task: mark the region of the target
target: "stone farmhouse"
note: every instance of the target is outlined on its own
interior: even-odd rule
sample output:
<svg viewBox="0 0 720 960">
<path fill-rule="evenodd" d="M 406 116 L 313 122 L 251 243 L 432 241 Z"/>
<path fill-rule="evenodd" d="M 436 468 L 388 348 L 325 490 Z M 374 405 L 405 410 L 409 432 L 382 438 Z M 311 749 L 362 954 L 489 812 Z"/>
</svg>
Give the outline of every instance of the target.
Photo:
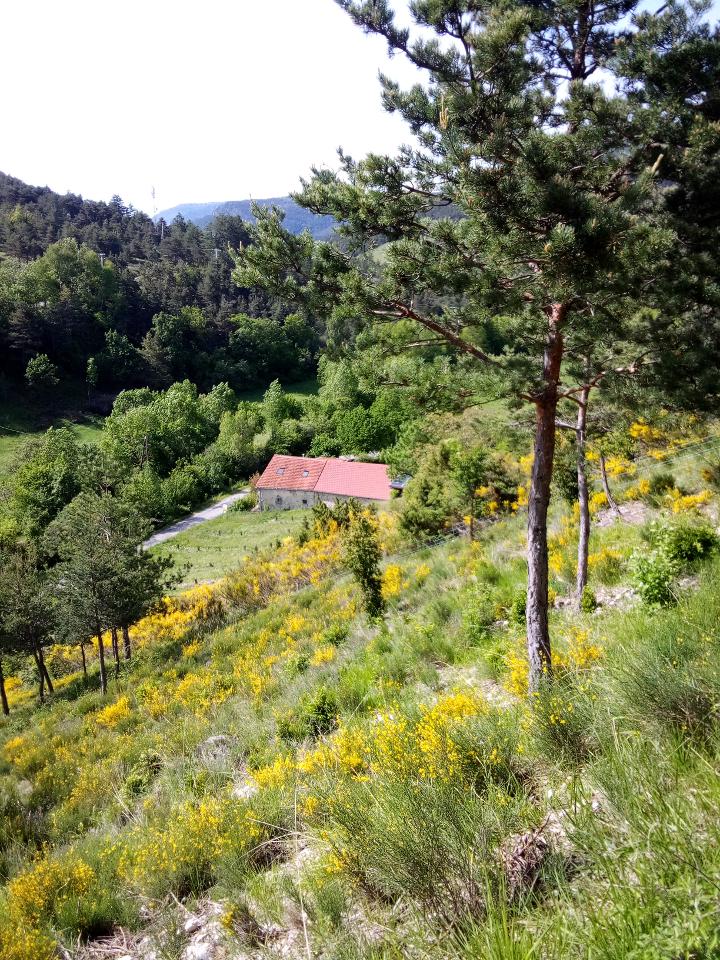
<svg viewBox="0 0 720 960">
<path fill-rule="evenodd" d="M 386 464 L 367 463 L 331 458 L 311 458 L 275 454 L 271 459 L 256 485 L 261 510 L 277 510 L 310 507 L 319 502 L 331 505 L 340 500 L 355 499 L 363 503 L 367 503 L 390 500 L 392 489 L 399 489 L 391 482 Z"/>
</svg>

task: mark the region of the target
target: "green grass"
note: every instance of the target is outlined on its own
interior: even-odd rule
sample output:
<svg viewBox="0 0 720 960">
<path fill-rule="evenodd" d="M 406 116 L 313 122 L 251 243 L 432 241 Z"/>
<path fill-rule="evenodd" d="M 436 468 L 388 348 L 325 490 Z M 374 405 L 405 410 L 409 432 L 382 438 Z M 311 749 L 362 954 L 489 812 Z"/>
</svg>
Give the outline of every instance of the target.
<svg viewBox="0 0 720 960">
<path fill-rule="evenodd" d="M 288 395 L 300 400 L 317 394 L 319 385 L 317 378 L 313 377 L 302 381 L 282 382 L 282 386 Z M 237 394 L 239 400 L 244 401 L 252 401 L 256 402 L 262 400 L 263 396 L 266 391 L 267 387 L 259 387 L 251 390 L 244 391 Z"/>
<path fill-rule="evenodd" d="M 42 434 L 50 427 L 68 427 L 80 442 L 94 443 L 99 440 L 103 422 L 102 418 L 88 415 L 82 412 L 83 396 L 73 387 L 68 387 L 49 402 L 39 399 L 29 391 L 14 391 L 12 395 L 0 398 L 0 476 L 8 472 L 17 454 L 28 439 Z"/>
<path fill-rule="evenodd" d="M 43 903 L 44 922 L 68 943 L 120 926 L 150 934 L 146 912 L 161 931 L 183 930 L 170 900 L 206 898 L 222 903 L 232 952 L 253 952 L 260 925 L 279 924 L 279 945 L 305 912 L 312 955 L 349 960 L 391 960 L 418 955 L 430 960 L 707 960 L 720 956 L 716 898 L 720 883 L 720 714 L 720 562 L 717 558 L 686 568 L 699 578 L 675 606 L 578 613 L 566 606 L 551 611 L 556 681 L 530 702 L 488 681 L 492 675 L 512 688 L 508 655 L 523 648 L 524 626 L 511 609 L 524 580 L 523 516 L 512 516 L 484 530 L 474 550 L 461 538 L 388 556 L 403 569 L 383 623 L 368 623 L 359 610 L 357 589 L 338 561 L 330 574 L 272 590 L 283 557 L 265 557 L 218 592 L 230 606 L 137 651 L 103 699 L 97 689 L 93 651 L 89 687 L 73 680 L 40 710 L 18 706 L 0 732 L 0 882 L 54 854 L 65 866 L 49 886 L 63 892 L 72 884 L 72 856 L 81 856 L 95 874 L 87 891 Z M 226 514 L 158 548 L 194 565 L 191 579 L 215 579 L 250 550 L 281 539 L 308 514 Z M 612 549 L 624 556 L 611 582 L 630 583 L 626 556 L 643 543 L 640 530 L 621 523 L 593 531 L 592 550 Z M 553 505 L 552 533 L 558 535 L 567 505 Z M 567 596 L 573 581 L 554 576 L 557 593 Z M 254 604 L 254 585 L 263 582 L 267 600 Z M 556 548 L 572 556 L 573 540 Z M 0 888 L 0 953 L 4 903 Z M 480 710 L 463 713 L 477 696 Z M 206 749 L 219 736 L 217 755 Z"/>
<path fill-rule="evenodd" d="M 7 421 L 3 416 L 4 410 L 0 406 L 0 476 L 7 474 L 12 467 L 13 462 L 25 443 L 34 436 L 38 436 L 45 432 L 50 426 L 69 428 L 79 442 L 90 444 L 99 442 L 103 424 L 101 418 L 89 420 L 79 423 L 66 419 L 58 419 L 50 423 L 30 424 L 27 429 L 19 430 L 14 427 L 11 432 L 5 425 Z"/>
<path fill-rule="evenodd" d="M 217 580 L 238 566 L 243 558 L 254 551 L 270 546 L 295 532 L 308 514 L 307 510 L 281 511 L 272 511 L 261 513 L 230 511 L 219 517 L 201 524 L 154 548 L 153 552 L 172 557 L 176 569 L 182 570 L 182 582 L 176 589 L 181 590 L 197 583 Z"/>
</svg>

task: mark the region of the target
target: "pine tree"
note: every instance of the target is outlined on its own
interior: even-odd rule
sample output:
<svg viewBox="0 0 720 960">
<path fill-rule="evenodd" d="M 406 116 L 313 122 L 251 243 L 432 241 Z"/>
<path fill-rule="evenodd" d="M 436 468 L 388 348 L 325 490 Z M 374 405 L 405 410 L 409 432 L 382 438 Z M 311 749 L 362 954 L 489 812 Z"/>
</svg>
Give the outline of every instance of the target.
<svg viewBox="0 0 720 960">
<path fill-rule="evenodd" d="M 670 0 L 659 12 L 634 19 L 636 0 L 489 3 L 484 0 L 415 0 L 410 5 L 414 28 L 398 27 L 387 0 L 337 0 L 361 28 L 382 37 L 421 71 L 426 82 L 404 91 L 389 77 L 381 77 L 384 106 L 404 118 L 416 140 L 393 157 L 372 155 L 359 162 L 341 153 L 339 170 L 315 170 L 296 199 L 314 212 L 334 215 L 344 240 L 343 248 L 285 232 L 278 212 L 256 210 L 255 243 L 237 254 L 235 277 L 244 287 L 256 284 L 329 320 L 331 336 L 345 341 L 364 326 L 364 340 L 386 341 L 397 352 L 450 350 L 457 356 L 455 376 L 471 378 L 475 367 L 484 366 L 514 397 L 535 407 L 534 456 L 528 510 L 527 634 L 531 691 L 551 669 L 548 605 L 547 519 L 559 402 L 582 404 L 583 390 L 621 370 L 683 346 L 681 316 L 695 293 L 675 283 L 674 316 L 661 313 L 668 279 L 678 267 L 686 240 L 668 211 L 666 174 L 683 175 L 679 163 L 666 172 L 664 156 L 679 154 L 716 88 L 716 59 L 698 56 L 692 88 L 681 93 L 653 80 L 650 70 L 671 53 L 677 61 L 698 42 L 718 50 L 697 9 Z M 490 328 L 501 330 L 504 350 L 487 349 Z M 387 242 L 383 261 L 356 255 Z M 656 305 L 660 313 L 638 311 Z"/>
<path fill-rule="evenodd" d="M 32 545 L 19 543 L 12 549 L 5 550 L 0 557 L 0 563 L 3 573 L 0 583 L 0 651 L 26 654 L 33 657 L 37 669 L 39 698 L 41 702 L 45 700 L 45 691 L 53 693 L 53 684 L 45 661 L 44 647 L 52 635 L 54 627 L 51 592 L 48 574 L 39 564 L 37 552 Z M 3 688 L 0 692 L 4 711 L 7 704 Z"/>
<path fill-rule="evenodd" d="M 47 546 L 60 558 L 54 570 L 59 621 L 67 638 L 82 644 L 93 636 L 97 639 L 101 688 L 104 694 L 108 688 L 103 633 L 116 627 L 126 628 L 161 596 L 165 585 L 164 576 L 168 563 L 140 550 L 139 544 L 148 532 L 148 526 L 133 509 L 108 494 L 82 493 L 69 504 L 49 527 L 46 537 Z M 119 660 L 118 648 L 113 644 L 117 664 Z M 129 654 L 128 638 L 126 637 L 126 658 Z"/>
<path fill-rule="evenodd" d="M 357 581 L 362 593 L 364 607 L 371 621 L 381 618 L 385 608 L 380 570 L 380 550 L 375 519 L 369 511 L 355 508 L 351 511 L 345 544 L 345 562 Z"/>
</svg>

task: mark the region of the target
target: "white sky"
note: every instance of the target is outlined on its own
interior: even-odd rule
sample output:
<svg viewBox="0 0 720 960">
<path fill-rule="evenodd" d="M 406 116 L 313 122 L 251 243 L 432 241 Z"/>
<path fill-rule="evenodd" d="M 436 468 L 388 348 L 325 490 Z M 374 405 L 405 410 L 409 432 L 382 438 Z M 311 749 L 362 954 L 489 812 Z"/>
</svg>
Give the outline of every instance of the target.
<svg viewBox="0 0 720 960">
<path fill-rule="evenodd" d="M 36 0 L 4 0 L 2 14 L 0 170 L 33 184 L 104 201 L 117 194 L 137 208 L 152 212 L 151 188 L 155 185 L 158 210 L 180 203 L 285 196 L 313 164 L 335 165 L 338 145 L 358 157 L 369 151 L 392 151 L 409 136 L 400 119 L 382 110 L 377 73 L 381 68 L 408 85 L 415 75 L 401 56 L 389 60 L 383 40 L 365 35 L 332 0 Z"/>
<path fill-rule="evenodd" d="M 382 111 L 377 74 L 381 68 L 407 86 L 418 76 L 401 55 L 389 60 L 382 39 L 365 35 L 332 0 L 2 0 L 0 169 L 27 182 L 106 201 L 114 194 L 152 214 L 151 188 L 155 186 L 158 211 L 180 203 L 268 197 L 288 194 L 312 165 L 334 165 L 338 145 L 357 157 L 370 151 L 391 152 L 409 136 L 401 120 Z M 406 0 L 396 0 L 395 8 L 406 9 Z M 716 18 L 720 0 L 714 0 L 713 12 Z"/>
</svg>

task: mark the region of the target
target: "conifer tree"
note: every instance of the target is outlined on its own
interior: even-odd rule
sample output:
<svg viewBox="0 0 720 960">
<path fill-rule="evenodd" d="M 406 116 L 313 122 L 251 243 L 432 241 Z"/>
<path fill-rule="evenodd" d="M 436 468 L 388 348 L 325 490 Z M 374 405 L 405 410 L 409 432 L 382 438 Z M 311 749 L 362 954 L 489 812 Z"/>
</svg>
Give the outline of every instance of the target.
<svg viewBox="0 0 720 960">
<path fill-rule="evenodd" d="M 717 89 L 717 37 L 703 24 L 700 5 L 687 6 L 675 0 L 637 18 L 638 0 L 565 0 L 531 3 L 478 0 L 412 0 L 413 28 L 399 27 L 387 0 L 336 0 L 361 28 L 382 38 L 420 70 L 422 81 L 406 91 L 388 77 L 381 77 L 384 106 L 404 119 L 416 139 L 393 156 L 370 155 L 359 162 L 341 152 L 339 170 L 315 170 L 297 198 L 308 209 L 336 217 L 344 249 L 285 232 L 278 212 L 256 210 L 255 243 L 238 253 L 235 277 L 244 286 L 257 284 L 330 320 L 331 336 L 345 341 L 363 327 L 365 341 L 384 338 L 397 353 L 413 349 L 450 350 L 456 354 L 456 376 L 470 379 L 481 364 L 518 400 L 533 405 L 535 413 L 534 457 L 528 508 L 527 634 L 531 691 L 551 669 L 548 605 L 547 521 L 558 406 L 563 399 L 578 406 L 588 386 L 660 352 L 664 361 L 687 344 L 687 325 L 680 321 L 695 293 L 675 282 L 673 313 L 663 312 L 669 277 L 681 267 L 687 236 L 672 219 L 666 199 L 684 173 L 679 162 L 666 170 L 665 156 L 679 157 Z M 681 65 L 685 53 L 695 72 L 687 90 L 661 83 L 668 56 Z M 386 242 L 383 260 L 356 255 Z M 699 336 L 707 327 L 707 315 L 695 312 L 693 329 Z M 501 349 L 488 348 L 490 326 L 502 333 Z M 583 367 L 587 356 L 594 358 L 588 380 Z"/>
<path fill-rule="evenodd" d="M 54 625 L 50 586 L 47 572 L 39 565 L 37 553 L 32 545 L 19 543 L 12 549 L 5 550 L 0 557 L 0 566 L 3 572 L 0 582 L 0 650 L 22 653 L 32 656 L 37 670 L 39 699 L 43 703 L 46 691 L 53 693 L 53 684 L 45 660 L 44 647 L 53 633 Z M 3 689 L 0 693 L 4 710 L 7 705 Z"/>
<path fill-rule="evenodd" d="M 133 509 L 108 494 L 82 493 L 69 504 L 49 527 L 46 538 L 47 545 L 60 558 L 54 570 L 59 619 L 68 638 L 82 643 L 92 636 L 97 638 L 101 689 L 107 691 L 107 677 L 103 633 L 116 627 L 126 628 L 146 610 L 162 593 L 165 583 L 163 575 L 169 563 L 140 550 L 138 545 L 148 531 L 147 525 Z M 119 658 L 114 644 L 117 665 Z M 126 658 L 130 649 L 126 645 Z"/>
</svg>

